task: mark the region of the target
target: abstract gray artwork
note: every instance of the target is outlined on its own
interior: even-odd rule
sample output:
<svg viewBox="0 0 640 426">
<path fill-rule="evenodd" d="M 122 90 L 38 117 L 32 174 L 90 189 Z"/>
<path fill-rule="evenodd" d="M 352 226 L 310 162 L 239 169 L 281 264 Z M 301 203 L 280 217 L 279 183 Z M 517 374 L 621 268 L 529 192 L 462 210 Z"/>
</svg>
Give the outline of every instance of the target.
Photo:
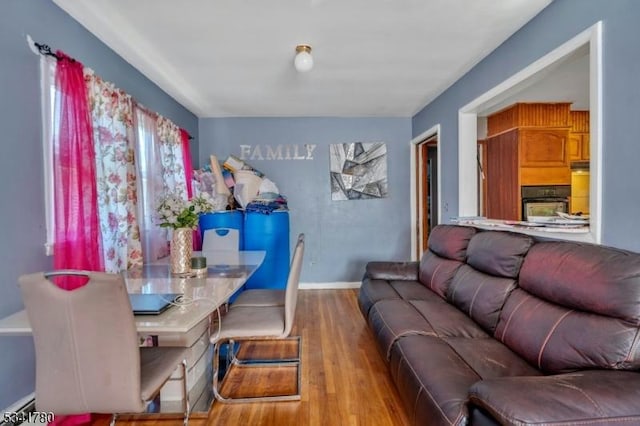
<svg viewBox="0 0 640 426">
<path fill-rule="evenodd" d="M 387 181 L 386 147 L 384 143 L 358 143 L 330 144 L 330 162 L 331 194 L 332 200 L 347 200 L 381 198 L 386 197 L 388 192 Z"/>
</svg>

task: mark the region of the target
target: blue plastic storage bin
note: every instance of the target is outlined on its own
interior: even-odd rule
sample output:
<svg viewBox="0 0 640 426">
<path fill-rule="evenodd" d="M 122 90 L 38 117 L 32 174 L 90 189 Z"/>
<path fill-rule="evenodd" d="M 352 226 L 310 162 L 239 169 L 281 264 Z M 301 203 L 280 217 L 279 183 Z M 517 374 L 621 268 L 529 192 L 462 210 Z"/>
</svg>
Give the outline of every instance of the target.
<svg viewBox="0 0 640 426">
<path fill-rule="evenodd" d="M 266 250 L 265 259 L 260 267 L 250 278 L 246 284 L 246 289 L 285 289 L 289 272 L 290 260 L 289 231 L 289 216 L 288 211 L 277 211 L 267 214 L 251 211 L 245 213 L 244 234 L 244 250 Z"/>
</svg>

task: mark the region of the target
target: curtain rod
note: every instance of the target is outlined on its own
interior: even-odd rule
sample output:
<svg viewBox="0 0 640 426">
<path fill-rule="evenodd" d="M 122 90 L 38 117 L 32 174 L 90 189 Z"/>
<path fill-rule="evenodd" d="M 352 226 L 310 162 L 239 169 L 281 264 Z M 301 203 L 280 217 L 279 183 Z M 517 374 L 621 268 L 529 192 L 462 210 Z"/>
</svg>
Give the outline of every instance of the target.
<svg viewBox="0 0 640 426">
<path fill-rule="evenodd" d="M 42 55 L 54 57 L 56 60 L 60 60 L 65 59 L 66 58 L 58 55 L 51 50 L 50 46 L 33 41 L 28 34 L 27 39 L 29 44 L 34 46 L 38 51 L 38 53 Z M 66 57 L 69 61 L 76 61 L 75 59 L 70 57 Z M 195 139 L 187 132 L 189 140 Z M 152 113 L 155 113 L 147 109 L 144 106 L 143 108 Z M 139 107 L 143 105 L 138 104 Z"/>
</svg>

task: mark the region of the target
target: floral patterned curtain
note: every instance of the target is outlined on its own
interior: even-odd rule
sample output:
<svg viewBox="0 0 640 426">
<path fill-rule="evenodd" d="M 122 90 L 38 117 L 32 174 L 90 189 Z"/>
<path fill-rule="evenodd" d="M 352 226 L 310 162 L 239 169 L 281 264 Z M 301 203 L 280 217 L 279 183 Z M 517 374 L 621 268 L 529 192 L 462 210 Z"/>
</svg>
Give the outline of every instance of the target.
<svg viewBox="0 0 640 426">
<path fill-rule="evenodd" d="M 166 193 L 175 193 L 181 196 L 184 200 L 188 200 L 188 196 L 182 146 L 182 138 L 180 128 L 171 121 L 163 117 L 158 115 L 157 124 L 157 130 L 158 132 L 163 181 Z"/>
<path fill-rule="evenodd" d="M 104 263 L 106 272 L 117 272 L 142 264 L 142 252 L 137 215 L 137 192 L 135 154 L 135 136 L 133 124 L 133 102 L 130 96 L 94 74 L 92 70 L 85 68 L 85 81 L 87 86 L 89 102 L 93 125 L 98 196 L 98 208 L 102 235 Z"/>
</svg>

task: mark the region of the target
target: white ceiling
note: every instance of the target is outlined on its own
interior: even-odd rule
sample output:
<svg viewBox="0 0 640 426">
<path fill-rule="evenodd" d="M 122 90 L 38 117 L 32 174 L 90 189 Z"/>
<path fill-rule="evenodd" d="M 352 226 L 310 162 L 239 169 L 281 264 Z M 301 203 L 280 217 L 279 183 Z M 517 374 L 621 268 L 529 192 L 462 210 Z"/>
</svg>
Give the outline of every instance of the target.
<svg viewBox="0 0 640 426">
<path fill-rule="evenodd" d="M 435 98 L 551 2 L 551 0 L 174 0 L 53 0 L 62 8 L 121 56 L 198 117 L 263 116 L 410 117 Z M 313 45 L 314 69 L 304 74 L 297 73 L 293 67 L 295 45 L 304 43 Z"/>
</svg>

